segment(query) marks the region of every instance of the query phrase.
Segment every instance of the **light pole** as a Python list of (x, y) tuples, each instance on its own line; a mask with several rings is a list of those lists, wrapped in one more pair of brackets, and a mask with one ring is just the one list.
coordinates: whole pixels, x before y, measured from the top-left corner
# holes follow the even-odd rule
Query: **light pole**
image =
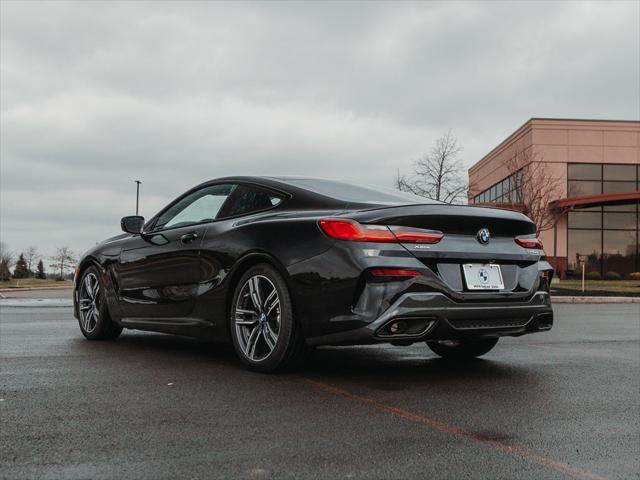
[(136, 186), (136, 215), (138, 215), (139, 207), (139, 192), (141, 181), (137, 180), (135, 180)]

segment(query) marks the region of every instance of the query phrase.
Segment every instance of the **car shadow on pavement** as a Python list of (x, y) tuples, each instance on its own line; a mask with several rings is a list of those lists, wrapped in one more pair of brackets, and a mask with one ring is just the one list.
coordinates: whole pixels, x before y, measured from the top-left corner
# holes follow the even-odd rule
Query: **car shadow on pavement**
[(159, 359), (163, 361), (181, 361), (188, 360), (217, 362), (227, 364), (238, 363), (232, 346), (228, 344), (219, 344), (204, 340), (168, 334), (125, 330), (121, 336), (114, 341), (89, 342), (82, 338), (78, 339), (78, 345), (90, 349), (93, 353), (98, 349), (105, 352), (121, 353), (131, 355), (148, 357), (152, 361)]
[(440, 384), (455, 384), (461, 381), (486, 383), (488, 381), (511, 385), (515, 388), (530, 388), (540, 382), (540, 375), (536, 368), (520, 364), (516, 365), (500, 361), (488, 354), (486, 358), (481, 358), (463, 362), (453, 362), (434, 357), (426, 347), (422, 353), (417, 345), (406, 350), (404, 348), (382, 347), (321, 348), (316, 350), (304, 369), (304, 376), (342, 382), (365, 382), (371, 387), (378, 390), (400, 390), (417, 383)]
[[(400, 390), (422, 384), (455, 386), (458, 382), (475, 383), (493, 383), (525, 392), (539, 384), (542, 375), (536, 367), (519, 364), (515, 365), (495, 359), (498, 354), (489, 354), (484, 358), (461, 363), (446, 361), (434, 356), (424, 344), (417, 344), (411, 347), (394, 347), (385, 345), (341, 347), (319, 347), (310, 355), (305, 364), (294, 371), (278, 374), (278, 378), (316, 378), (331, 382), (365, 385), (372, 389), (389, 391)], [(245, 370), (230, 344), (220, 344), (179, 336), (141, 332), (125, 332), (113, 345), (117, 350), (148, 358), (155, 362), (159, 357), (164, 362), (182, 362), (191, 360), (198, 364), (207, 363), (213, 366), (238, 370)]]

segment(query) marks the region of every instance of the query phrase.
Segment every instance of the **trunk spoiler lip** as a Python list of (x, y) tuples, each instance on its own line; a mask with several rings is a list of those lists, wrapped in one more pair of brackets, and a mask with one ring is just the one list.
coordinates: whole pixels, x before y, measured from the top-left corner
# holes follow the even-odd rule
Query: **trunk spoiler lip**
[(506, 218), (534, 223), (530, 218), (517, 210), (484, 206), (465, 205), (438, 203), (422, 203), (418, 204), (392, 205), (379, 206), (368, 208), (353, 210), (347, 210), (340, 212), (339, 216), (347, 216), (351, 214), (358, 214), (373, 213), (378, 211), (382, 212), (388, 210), (422, 207), (429, 207), (439, 212), (421, 212), (427, 214), (431, 213), (436, 214), (447, 214), (442, 209), (447, 209), (451, 208), (460, 209), (464, 209), (470, 212), (477, 212), (482, 210), (486, 212), (494, 212), (498, 218)]

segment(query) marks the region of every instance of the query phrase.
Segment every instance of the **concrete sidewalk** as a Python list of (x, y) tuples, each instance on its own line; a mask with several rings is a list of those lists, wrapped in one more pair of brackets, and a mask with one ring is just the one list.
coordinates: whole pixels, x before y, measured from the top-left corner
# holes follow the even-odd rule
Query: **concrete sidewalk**
[(55, 307), (72, 307), (73, 305), (72, 299), (70, 298), (0, 298), (0, 309), (9, 307), (16, 308), (37, 308), (48, 307), (46, 308)]
[(63, 287), (35, 287), (0, 289), (0, 299), (72, 299), (72, 288), (67, 286)]
[(610, 296), (551, 296), (552, 303), (571, 303), (580, 304), (603, 303), (640, 303), (640, 297)]
[(4, 288), (0, 288), (0, 293), (4, 293), (18, 291), (29, 291), (52, 290), (71, 290), (73, 287), (66, 285), (62, 286), (55, 286), (33, 287), (22, 287)]

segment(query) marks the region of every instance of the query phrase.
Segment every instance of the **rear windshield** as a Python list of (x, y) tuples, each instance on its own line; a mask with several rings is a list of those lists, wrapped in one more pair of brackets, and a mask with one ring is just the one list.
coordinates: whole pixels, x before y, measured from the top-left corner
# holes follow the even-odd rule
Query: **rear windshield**
[(442, 203), (427, 198), (385, 187), (360, 185), (356, 185), (338, 181), (324, 179), (302, 178), (283, 178), (280, 179), (294, 186), (315, 192), (322, 195), (347, 202), (358, 203), (395, 204), (411, 204)]

